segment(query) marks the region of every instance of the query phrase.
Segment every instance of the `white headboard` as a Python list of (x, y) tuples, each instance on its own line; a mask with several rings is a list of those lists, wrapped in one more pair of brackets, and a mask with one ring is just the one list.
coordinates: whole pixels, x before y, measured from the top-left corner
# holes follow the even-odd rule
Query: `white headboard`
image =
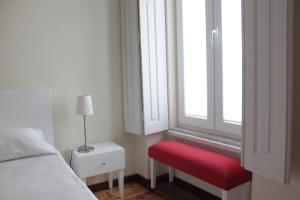
[(37, 89), (24, 89), (4, 90), (0, 90), (0, 128), (20, 127), (29, 128), (37, 128), (41, 129), (44, 133), (46, 138), (49, 143), (54, 144), (53, 131), (52, 101), (51, 100), (51, 90), (47, 88), (41, 88)]

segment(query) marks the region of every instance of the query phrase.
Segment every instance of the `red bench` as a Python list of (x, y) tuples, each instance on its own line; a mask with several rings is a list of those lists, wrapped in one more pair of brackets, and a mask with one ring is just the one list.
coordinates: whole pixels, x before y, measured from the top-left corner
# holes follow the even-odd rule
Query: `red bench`
[(155, 189), (155, 166), (154, 161), (157, 160), (169, 166), (169, 179), (172, 183), (174, 174), (174, 169), (177, 169), (198, 178), (222, 189), (222, 200), (233, 199), (242, 200), (250, 198), (250, 185), (252, 177), (252, 173), (244, 169), (240, 165), (240, 161), (230, 157), (185, 144), (173, 141), (164, 141), (151, 146), (148, 152), (151, 164), (151, 187)]

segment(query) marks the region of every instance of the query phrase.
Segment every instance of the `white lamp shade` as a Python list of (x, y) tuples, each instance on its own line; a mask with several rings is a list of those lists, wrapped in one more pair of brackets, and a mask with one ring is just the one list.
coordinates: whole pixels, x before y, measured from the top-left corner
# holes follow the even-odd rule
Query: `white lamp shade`
[(76, 110), (76, 114), (81, 115), (91, 115), (93, 114), (93, 110), (92, 101), (91, 95), (79, 95), (81, 96), (77, 96)]

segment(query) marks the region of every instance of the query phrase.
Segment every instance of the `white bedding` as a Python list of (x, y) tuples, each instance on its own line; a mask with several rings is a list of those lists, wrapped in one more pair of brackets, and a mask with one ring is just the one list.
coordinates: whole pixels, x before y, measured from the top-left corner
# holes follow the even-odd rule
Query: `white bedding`
[(2, 147), (1, 151), (5, 151), (5, 147), (11, 150), (6, 152), (1, 152), (2, 160), (0, 163), (0, 200), (96, 200), (96, 198), (86, 186), (74, 173), (64, 160), (58, 151), (48, 143), (43, 144), (43, 141), (39, 140), (36, 144), (32, 146), (32, 142), (36, 139), (31, 140), (28, 137), (25, 142), (15, 137), (2, 137)]
[(0, 161), (6, 161), (15, 159), (28, 157), (38, 155), (57, 154), (56, 149), (50, 144), (46, 141), (42, 131), (40, 129), (24, 128), (12, 128), (8, 129), (0, 129)]
[(59, 154), (54, 155), (46, 155), (8, 161), (0, 163), (0, 199), (3, 200), (95, 200), (96, 198), (78, 177), (72, 171)]

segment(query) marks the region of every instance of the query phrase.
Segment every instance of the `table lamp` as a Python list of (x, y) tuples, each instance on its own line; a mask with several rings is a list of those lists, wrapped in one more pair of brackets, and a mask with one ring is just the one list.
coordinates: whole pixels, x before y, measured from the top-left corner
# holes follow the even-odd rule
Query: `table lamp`
[(94, 147), (88, 146), (87, 147), (86, 130), (86, 116), (91, 115), (93, 114), (93, 110), (92, 101), (91, 95), (79, 95), (81, 96), (77, 96), (76, 110), (76, 114), (83, 116), (84, 128), (84, 145), (80, 146), (77, 150), (77, 151), (82, 153), (86, 153), (90, 152), (94, 150)]

